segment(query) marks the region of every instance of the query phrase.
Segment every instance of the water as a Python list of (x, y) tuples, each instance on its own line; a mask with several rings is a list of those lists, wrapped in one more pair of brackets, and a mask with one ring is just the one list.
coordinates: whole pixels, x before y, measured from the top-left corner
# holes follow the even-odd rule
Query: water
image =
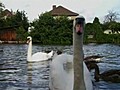
[[(1, 44), (0, 47), (0, 86), (0, 90), (49, 90), (49, 63), (51, 62), (45, 62), (29, 63), (26, 61), (27, 53), (27, 45), (23, 44)], [(94, 45), (96, 44), (87, 44), (89, 45), (84, 45), (84, 54), (86, 58), (86, 56), (95, 55), (99, 55), (103, 56), (102, 61), (101, 63), (98, 63), (98, 65), (100, 69), (100, 73), (101, 73), (107, 70), (114, 69), (120, 69), (120, 46), (108, 44)], [(40, 51), (50, 50), (54, 50), (58, 49), (69, 54), (73, 54), (73, 51), (72, 46), (47, 46), (33, 45), (33, 53)], [(96, 90), (120, 90), (120, 83), (116, 83), (106, 82), (101, 80), (98, 82), (94, 82), (94, 84), (96, 88)], [(91, 74), (92, 76), (92, 73)]]

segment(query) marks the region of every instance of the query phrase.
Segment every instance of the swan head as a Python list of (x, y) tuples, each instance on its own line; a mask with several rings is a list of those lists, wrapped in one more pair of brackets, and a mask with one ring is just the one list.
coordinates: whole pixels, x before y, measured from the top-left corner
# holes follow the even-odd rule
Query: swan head
[(32, 41), (32, 37), (30, 36), (27, 37), (27, 42), (28, 44)]
[(78, 35), (81, 35), (83, 33), (83, 29), (85, 24), (85, 18), (83, 16), (79, 16), (75, 18), (73, 23), (73, 27), (75, 31)]

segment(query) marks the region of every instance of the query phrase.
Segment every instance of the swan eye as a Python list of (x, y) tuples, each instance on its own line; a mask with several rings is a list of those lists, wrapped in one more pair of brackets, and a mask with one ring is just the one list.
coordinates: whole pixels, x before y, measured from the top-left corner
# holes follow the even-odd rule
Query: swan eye
[(27, 38), (27, 43), (29, 43), (31, 41), (30, 38)]
[(27, 38), (27, 40), (30, 40), (30, 38)]
[(30, 38), (27, 38), (27, 40), (30, 40)]

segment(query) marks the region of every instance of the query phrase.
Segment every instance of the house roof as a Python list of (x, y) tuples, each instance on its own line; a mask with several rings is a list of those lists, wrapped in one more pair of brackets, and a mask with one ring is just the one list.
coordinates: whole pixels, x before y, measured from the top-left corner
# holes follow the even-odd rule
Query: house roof
[(11, 13), (13, 12), (11, 12), (7, 9), (3, 11), (3, 15), (5, 16), (9, 16), (9, 17), (14, 15)]
[(71, 16), (78, 16), (79, 14), (71, 11), (66, 8), (62, 7), (64, 6), (60, 6), (56, 7), (55, 5), (53, 5), (53, 9), (49, 12), (53, 15), (51, 16), (64, 16), (62, 15)]

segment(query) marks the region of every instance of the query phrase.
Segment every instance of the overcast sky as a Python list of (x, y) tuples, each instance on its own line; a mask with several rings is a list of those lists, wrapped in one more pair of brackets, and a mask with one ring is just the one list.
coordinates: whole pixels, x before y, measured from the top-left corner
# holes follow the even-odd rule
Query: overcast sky
[(86, 18), (86, 22), (92, 22), (95, 16), (99, 18), (100, 20), (101, 21), (102, 21), (105, 15), (108, 14), (108, 11), (111, 10), (115, 11), (119, 13), (120, 11), (120, 0), (0, 0), (0, 2), (2, 2), (5, 6), (6, 8), (10, 10), (12, 9), (14, 12), (19, 9), (21, 11), (23, 11), (24, 10), (27, 14), (29, 20), (31, 21), (39, 17), (37, 16), (40, 15), (40, 14), (45, 12), (48, 11), (52, 10), (52, 6), (54, 5), (58, 6), (60, 5), (72, 11), (84, 16)]

